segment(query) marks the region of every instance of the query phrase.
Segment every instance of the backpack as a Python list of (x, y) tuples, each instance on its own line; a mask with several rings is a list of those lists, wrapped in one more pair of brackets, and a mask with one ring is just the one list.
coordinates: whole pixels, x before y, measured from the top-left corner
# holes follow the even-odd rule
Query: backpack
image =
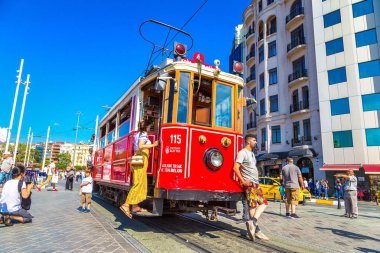
[(19, 180), (18, 185), (18, 190), (20, 194), (21, 203), (21, 207), (25, 210), (30, 210), (31, 204), (31, 198), (32, 192), (30, 192), (30, 194), (27, 198), (23, 198), (21, 193), (22, 187), (24, 180)]

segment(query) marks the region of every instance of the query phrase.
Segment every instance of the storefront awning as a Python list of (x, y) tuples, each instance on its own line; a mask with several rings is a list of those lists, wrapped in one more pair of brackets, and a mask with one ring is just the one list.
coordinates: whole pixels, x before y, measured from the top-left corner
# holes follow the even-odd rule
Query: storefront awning
[(286, 158), (287, 156), (287, 152), (275, 152), (273, 153), (268, 153), (258, 154), (260, 155), (256, 156), (256, 160), (258, 161), (273, 160), (271, 159), (276, 160), (281, 159), (281, 160)]
[(324, 165), (321, 169), (321, 170), (326, 171), (346, 171), (350, 169), (352, 169), (356, 171), (359, 170), (360, 165)]
[(365, 174), (380, 174), (380, 164), (364, 164), (363, 167), (365, 171)]
[(310, 148), (305, 149), (294, 149), (290, 151), (289, 150), (288, 157), (313, 157), (317, 156), (317, 153), (312, 148)]

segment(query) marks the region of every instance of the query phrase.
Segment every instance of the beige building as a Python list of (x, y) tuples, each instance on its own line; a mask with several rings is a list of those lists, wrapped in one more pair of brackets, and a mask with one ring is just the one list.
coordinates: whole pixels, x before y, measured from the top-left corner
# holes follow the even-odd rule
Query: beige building
[(278, 176), (287, 156), (292, 156), (306, 178), (324, 178), (324, 172), (320, 171), (322, 164), (322, 153), (316, 68), (315, 64), (314, 33), (313, 28), (312, 3), (308, 0), (253, 0), (243, 14), (245, 37), (245, 59), (246, 96), (254, 97), (257, 102), (247, 106), (245, 122), (246, 132), (256, 134), (258, 138), (257, 160), (262, 175), (273, 176)]

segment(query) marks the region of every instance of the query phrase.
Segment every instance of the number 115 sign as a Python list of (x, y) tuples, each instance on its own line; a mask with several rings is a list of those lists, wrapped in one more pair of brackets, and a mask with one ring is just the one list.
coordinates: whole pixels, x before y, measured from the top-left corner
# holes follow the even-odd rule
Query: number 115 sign
[(186, 142), (188, 132), (188, 128), (168, 127), (167, 128), (163, 127), (161, 134), (162, 146), (161, 157), (162, 155), (161, 164), (161, 172), (174, 173), (184, 173), (186, 161), (187, 161), (188, 146)]

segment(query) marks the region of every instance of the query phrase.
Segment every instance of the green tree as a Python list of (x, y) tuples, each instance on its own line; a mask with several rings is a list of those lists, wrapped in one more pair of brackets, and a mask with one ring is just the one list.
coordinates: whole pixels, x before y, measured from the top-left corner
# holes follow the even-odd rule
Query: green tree
[(56, 158), (58, 158), (58, 162), (56, 166), (58, 168), (62, 169), (66, 169), (68, 165), (68, 164), (71, 160), (71, 158), (70, 154), (66, 153), (61, 153), (57, 155)]

